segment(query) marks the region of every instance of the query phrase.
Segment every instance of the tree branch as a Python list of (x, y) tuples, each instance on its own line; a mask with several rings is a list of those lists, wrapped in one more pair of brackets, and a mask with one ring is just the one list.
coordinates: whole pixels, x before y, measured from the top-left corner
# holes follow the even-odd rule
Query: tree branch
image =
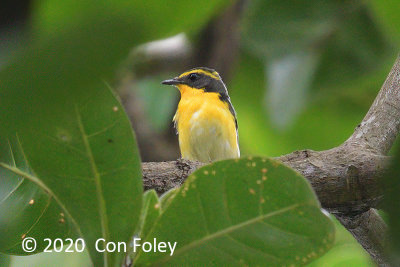
[(346, 142), (347, 143), (356, 146), (360, 145), (365, 149), (373, 151), (377, 154), (387, 154), (394, 142), (400, 130), (400, 68), (399, 57), (398, 57), (379, 93), (362, 122), (357, 127), (354, 133)]
[[(324, 151), (301, 150), (276, 158), (299, 172), (307, 178), (317, 194), (322, 206), (342, 217), (344, 226), (346, 226), (344, 215), (353, 220), (356, 216), (361, 216), (377, 203), (383, 194), (379, 183), (379, 179), (388, 162), (389, 157), (386, 156), (400, 130), (400, 57), (398, 57), (379, 93), (362, 122), (356, 128), (353, 134), (340, 146)], [(154, 189), (160, 194), (172, 188), (180, 186), (188, 175), (203, 164), (184, 160), (178, 160), (169, 162), (156, 163), (152, 162), (143, 163), (143, 176), (145, 189)], [(352, 231), (362, 245), (363, 231)], [(380, 251), (374, 248), (375, 240), (364, 247), (369, 251)], [(383, 258), (376, 253), (372, 255), (375, 259), (379, 258), (379, 262), (384, 262)]]
[(382, 255), (384, 254), (384, 249), (386, 248), (387, 232), (387, 225), (380, 216), (375, 209), (370, 209), (369, 211), (359, 214), (353, 215), (335, 214), (338, 220), (348, 229), (363, 247), (371, 256), (379, 266), (390, 266)]

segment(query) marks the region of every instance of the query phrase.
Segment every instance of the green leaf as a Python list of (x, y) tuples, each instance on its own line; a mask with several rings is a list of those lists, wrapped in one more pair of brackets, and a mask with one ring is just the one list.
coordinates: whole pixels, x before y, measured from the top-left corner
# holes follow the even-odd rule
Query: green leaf
[(37, 242), (35, 253), (41, 252), (45, 248), (48, 243), (43, 240), (48, 237), (53, 240), (57, 238), (65, 239), (66, 238), (76, 237), (76, 232), (70, 219), (56, 202), (52, 196), (48, 194), (33, 182), (18, 175), (17, 172), (21, 173), (25, 173), (34, 176), (25, 158), (17, 136), (6, 140), (0, 138), (0, 163), (14, 168), (18, 171), (15, 172), (0, 166), (1, 187), (0, 188), (0, 237), (0, 252), (10, 254), (33, 254), (24, 252), (21, 246), (24, 237), (33, 237)]
[(152, 228), (154, 223), (161, 213), (161, 207), (157, 194), (155, 190), (149, 190), (144, 193), (141, 214), (139, 223), (139, 227), (138, 231), (136, 231), (138, 236), (142, 238), (146, 236), (151, 228)]
[(155, 238), (159, 241), (177, 242), (174, 254), (167, 253), (139, 252), (135, 260), (136, 266), (150, 265), (165, 266), (180, 266), (195, 262), (202, 266), (243, 265), (255, 266), (259, 265), (278, 266), (294, 264), (303, 265), (317, 258), (328, 250), (332, 246), (334, 239), (334, 227), (329, 218), (322, 213), (316, 197), (307, 181), (293, 170), (274, 160), (258, 158), (253, 158), (221, 161), (206, 166), (193, 173), (178, 191), (170, 204), (157, 221), (146, 240), (150, 242)]
[(160, 198), (161, 207), (163, 211), (167, 209), (167, 208), (174, 198), (179, 190), (179, 188), (173, 188), (163, 194)]
[(339, 267), (354, 266), (371, 267), (376, 266), (369, 255), (353, 236), (334, 216), (330, 215), (330, 217), (333, 221), (336, 229), (335, 242), (332, 248), (325, 254), (323, 256), (307, 265), (307, 267)]
[[(95, 266), (119, 264), (123, 253), (98, 253), (95, 247), (95, 241), (99, 238), (117, 242), (128, 242), (134, 231), (138, 220), (141, 207), (142, 193), (142, 181), (140, 159), (135, 139), (128, 119), (121, 105), (109, 89), (104, 84), (100, 84), (95, 88), (88, 88), (87, 91), (96, 93), (82, 97), (74, 97), (74, 95), (64, 99), (62, 94), (54, 95), (52, 100), (48, 99), (49, 105), (36, 110), (42, 116), (31, 122), (26, 121), (26, 128), (18, 134), (28, 163), (34, 172), (34, 176), (7, 163), (1, 163), (2, 167), (34, 182), (47, 192), (65, 211), (73, 220), (79, 233), (85, 240), (90, 255)], [(47, 110), (52, 106), (50, 101), (58, 106), (51, 110)], [(45, 98), (50, 96), (40, 96)]]

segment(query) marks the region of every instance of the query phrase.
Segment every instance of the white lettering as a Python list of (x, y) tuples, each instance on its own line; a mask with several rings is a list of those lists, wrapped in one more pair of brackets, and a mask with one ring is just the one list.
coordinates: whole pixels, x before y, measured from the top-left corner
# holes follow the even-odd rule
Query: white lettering
[(124, 242), (119, 242), (117, 243), (118, 245), (118, 252), (127, 252), (127, 250), (126, 243)]
[[(105, 243), (105, 239), (101, 238), (97, 240), (95, 244), (96, 251), (101, 252), (105, 252), (105, 249), (100, 249), (99, 246), (98, 247), (100, 241), (103, 241), (101, 242)], [(104, 246), (105, 245), (101, 246), (104, 247)]]
[(116, 249), (116, 244), (113, 242), (107, 242), (106, 247), (107, 252), (114, 252)]
[[(152, 249), (152, 244), (149, 242), (144, 242), (142, 245), (142, 250), (145, 252), (150, 252)], [(149, 248), (147, 250), (145, 247), (147, 244)]]
[(166, 248), (167, 246), (165, 242), (160, 242), (158, 245), (158, 251), (161, 252), (165, 253), (166, 252)]
[(136, 236), (133, 240), (133, 252), (137, 253), (135, 252), (137, 251), (136, 248), (141, 246), (141, 244), (139, 243), (141, 240), (141, 238), (136, 238)]
[[(177, 244), (177, 242), (162, 242), (164, 241), (159, 242), (158, 243), (156, 238), (153, 238), (153, 242), (146, 241), (146, 242), (141, 243), (141, 238), (135, 238), (137, 237), (133, 238), (133, 252), (136, 253), (140, 247), (143, 252), (147, 253), (151, 251), (154, 252), (158, 252), (165, 253), (168, 251), (170, 252), (170, 256), (172, 256), (176, 248)], [(124, 249), (126, 249), (126, 244), (122, 244), (124, 245)], [(117, 244), (120, 246), (120, 243), (124, 243), (122, 242), (121, 242)]]
[(127, 247), (125, 242), (117, 242), (119, 243), (113, 242), (106, 242), (104, 238), (100, 238), (96, 241), (95, 246), (96, 251), (101, 253), (106, 252), (116, 252), (114, 251), (121, 252), (127, 252), (126, 247)]
[(172, 243), (174, 244), (172, 247), (170, 242), (167, 242), (171, 252), (170, 255), (171, 256), (172, 256), (176, 247), (177, 243), (177, 242)]

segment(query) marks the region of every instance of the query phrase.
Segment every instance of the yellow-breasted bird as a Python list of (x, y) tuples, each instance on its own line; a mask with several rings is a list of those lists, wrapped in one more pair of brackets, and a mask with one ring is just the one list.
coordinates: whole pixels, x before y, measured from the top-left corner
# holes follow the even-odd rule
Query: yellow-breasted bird
[(162, 84), (173, 85), (179, 89), (181, 96), (176, 113), (173, 119), (179, 136), (179, 143), (182, 159), (195, 160), (202, 162), (208, 162), (231, 158), (236, 158), (240, 157), (240, 153), (238, 143), (238, 139), (236, 114), (229, 97), (227, 89), (220, 76), (215, 70), (203, 67), (199, 67), (187, 71), (172, 79), (163, 81)]

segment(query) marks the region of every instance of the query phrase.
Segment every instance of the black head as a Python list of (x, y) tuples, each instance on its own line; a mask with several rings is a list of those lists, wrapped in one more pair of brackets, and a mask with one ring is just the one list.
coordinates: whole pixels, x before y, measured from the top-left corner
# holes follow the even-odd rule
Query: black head
[(195, 68), (187, 71), (183, 73), (177, 77), (172, 79), (163, 81), (162, 84), (180, 86), (178, 85), (183, 84), (193, 88), (205, 90), (203, 91), (208, 92), (214, 92), (218, 93), (222, 96), (227, 95), (227, 89), (220, 76), (215, 70), (208, 68), (202, 67), (198, 67), (200, 68)]

